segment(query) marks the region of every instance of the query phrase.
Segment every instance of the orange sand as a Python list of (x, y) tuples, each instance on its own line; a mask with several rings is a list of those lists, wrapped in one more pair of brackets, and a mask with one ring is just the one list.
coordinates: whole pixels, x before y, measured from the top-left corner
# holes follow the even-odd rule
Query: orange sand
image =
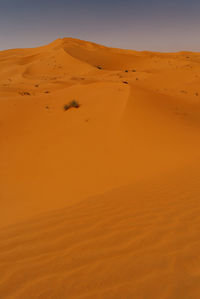
[[(184, 52), (169, 54), (113, 49), (87, 42), (67, 38), (39, 48), (10, 50), (0, 52), (0, 210), (0, 298), (40, 299), (59, 298), (96, 298), (177, 299), (200, 298), (200, 54)], [(74, 99), (79, 102), (81, 108), (64, 111), (63, 107)]]

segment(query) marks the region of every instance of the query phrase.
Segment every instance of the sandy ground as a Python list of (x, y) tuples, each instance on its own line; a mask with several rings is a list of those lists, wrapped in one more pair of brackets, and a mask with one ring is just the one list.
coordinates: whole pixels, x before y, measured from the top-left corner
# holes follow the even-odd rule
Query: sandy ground
[[(113, 49), (74, 39), (59, 39), (49, 45), (33, 49), (19, 49), (0, 52), (0, 264), (0, 298), (42, 298), (98, 298), (177, 299), (200, 298), (200, 109), (200, 54), (183, 52), (169, 54)], [(64, 105), (75, 99), (81, 107), (64, 110)]]

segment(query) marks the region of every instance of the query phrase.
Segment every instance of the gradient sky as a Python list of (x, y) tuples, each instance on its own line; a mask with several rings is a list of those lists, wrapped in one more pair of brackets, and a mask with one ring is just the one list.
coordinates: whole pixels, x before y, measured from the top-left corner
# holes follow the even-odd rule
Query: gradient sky
[(127, 0), (51, 0), (0, 0), (0, 49), (28, 47), (32, 47), (49, 43), (58, 38), (67, 37), (73, 37), (96, 42), (102, 44), (114, 47), (125, 48), (139, 50), (172, 51), (187, 50), (200, 52), (200, 0)]

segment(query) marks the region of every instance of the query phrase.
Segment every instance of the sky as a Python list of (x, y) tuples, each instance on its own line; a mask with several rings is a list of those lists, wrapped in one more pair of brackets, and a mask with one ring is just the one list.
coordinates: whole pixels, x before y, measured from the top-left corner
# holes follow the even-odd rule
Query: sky
[(47, 44), (58, 38), (68, 37), (72, 37), (90, 41), (113, 47), (138, 50), (149, 50), (167, 52), (171, 52), (184, 50), (200, 52), (200, 0), (111, 0), (10, 0), (0, 0), (0, 50), (15, 48), (34, 47)]

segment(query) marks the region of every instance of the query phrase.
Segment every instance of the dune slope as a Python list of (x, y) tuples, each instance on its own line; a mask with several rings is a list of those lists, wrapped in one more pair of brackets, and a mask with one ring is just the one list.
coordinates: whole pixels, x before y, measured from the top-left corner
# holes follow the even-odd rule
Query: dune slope
[[(0, 298), (177, 298), (200, 298), (199, 232), (200, 186), (199, 182), (200, 176), (200, 84), (200, 54), (183, 52), (168, 54), (114, 49), (74, 39), (58, 39), (47, 46), (33, 49), (19, 49), (0, 52), (0, 179), (0, 240)], [(75, 99), (81, 107), (64, 110), (64, 106)]]

